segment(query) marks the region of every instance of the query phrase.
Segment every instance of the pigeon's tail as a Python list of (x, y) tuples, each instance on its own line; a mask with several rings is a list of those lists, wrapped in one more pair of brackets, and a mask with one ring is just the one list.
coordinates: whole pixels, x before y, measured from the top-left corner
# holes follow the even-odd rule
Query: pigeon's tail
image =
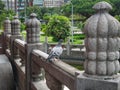
[(50, 62), (54, 59), (53, 58), (52, 56), (48, 56), (48, 59), (47, 57), (46, 61)]
[(59, 56), (54, 55), (52, 56), (47, 56), (49, 57), (45, 60), (51, 62), (56, 58), (57, 59), (59, 59)]

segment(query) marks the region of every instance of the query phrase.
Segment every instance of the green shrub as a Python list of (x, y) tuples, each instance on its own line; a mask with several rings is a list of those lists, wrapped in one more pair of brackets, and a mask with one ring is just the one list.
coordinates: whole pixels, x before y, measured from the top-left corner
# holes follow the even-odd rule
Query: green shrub
[(115, 15), (115, 17), (119, 22), (120, 20), (120, 15)]
[(47, 36), (52, 36), (53, 37), (53, 41), (59, 41), (57, 40), (61, 39), (65, 40), (70, 34), (70, 22), (68, 18), (64, 16), (54, 15), (50, 18), (50, 19), (46, 27), (45, 31), (44, 31)]
[(20, 28), (21, 32), (25, 30), (25, 24), (21, 23), (21, 27)]
[(74, 37), (74, 39), (80, 39), (80, 40), (85, 38), (85, 35), (83, 34), (75, 34)]

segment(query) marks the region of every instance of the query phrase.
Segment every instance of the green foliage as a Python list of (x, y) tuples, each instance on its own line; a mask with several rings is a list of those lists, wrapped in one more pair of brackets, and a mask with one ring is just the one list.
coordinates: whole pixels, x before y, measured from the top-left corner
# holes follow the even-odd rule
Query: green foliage
[[(27, 17), (25, 18), (29, 18), (30, 14), (32, 13), (36, 13), (37, 14), (37, 18), (40, 19), (42, 16), (41, 8), (37, 6), (32, 6), (34, 7), (27, 7), (26, 14)], [(25, 16), (25, 12), (23, 11), (20, 12), (20, 17), (24, 18)]]
[[(37, 6), (33, 6), (31, 7), (27, 7), (26, 14), (28, 16), (31, 14), (32, 13), (36, 13), (37, 15), (38, 20), (39, 19), (43, 19), (48, 20), (49, 19), (49, 15), (50, 17), (51, 15), (59, 13), (59, 8), (55, 7), (51, 8), (41, 7)], [(25, 16), (25, 12), (23, 11), (21, 11), (20, 14), (21, 17), (24, 17)], [(27, 17), (27, 19), (28, 18), (30, 17)]]
[(5, 4), (0, 0), (0, 14), (3, 13), (1, 11), (4, 10)]
[(80, 40), (85, 38), (85, 35), (83, 34), (74, 34), (74, 39), (79, 39)]
[[(71, 3), (68, 4), (68, 3), (62, 7), (64, 15), (69, 16), (71, 15), (71, 7), (73, 4), (74, 14), (80, 14), (88, 18), (89, 17), (95, 12), (92, 8), (93, 6), (94, 5), (98, 2), (102, 1), (100, 0), (71, 0)], [(113, 6), (113, 10), (110, 12), (113, 16), (118, 15), (120, 14), (120, 7), (119, 3), (120, 5), (120, 0), (103, 0), (109, 3)]]
[(20, 28), (21, 32), (25, 30), (25, 26), (26, 27), (24, 23), (21, 23), (21, 24)]
[(69, 64), (72, 66), (80, 70), (84, 70), (84, 66), (79, 64)]
[[(64, 5), (61, 7), (54, 7), (50, 8), (42, 7), (35, 6), (31, 7), (27, 7), (27, 16), (28, 16), (32, 13), (34, 12), (35, 13), (38, 15), (38, 19), (44, 19), (46, 20), (47, 18), (47, 21), (50, 16), (55, 14), (64, 15), (68, 17), (71, 17), (72, 4), (73, 6), (73, 10), (74, 10), (73, 12), (74, 16), (74, 20), (86, 19), (87, 18), (91, 16), (95, 11), (92, 9), (93, 5), (97, 4), (95, 3), (102, 1), (100, 0), (71, 0), (71, 3), (68, 3)], [(120, 7), (119, 3), (120, 5), (120, 0), (103, 0), (106, 1), (112, 5), (113, 6), (113, 10), (110, 11), (112, 12), (110, 12), (113, 16), (118, 15), (120, 14)], [(24, 11), (23, 10), (20, 14), (20, 16), (24, 17), (25, 15)], [(83, 16), (85, 17), (81, 17), (81, 15)]]
[(81, 21), (77, 22), (76, 21), (76, 26), (82, 30), (83, 30), (84, 26), (85, 23)]
[(1, 29), (3, 25), (3, 21), (4, 21), (6, 17), (10, 17), (9, 18), (11, 21), (13, 19), (13, 15), (15, 15), (15, 14), (12, 10), (6, 11), (8, 10), (3, 10), (1, 11), (2, 13), (0, 15), (0, 27)]
[(44, 31), (47, 36), (53, 36), (53, 40), (56, 41), (60, 39), (64, 39), (65, 40), (70, 34), (70, 22), (68, 18), (64, 16), (53, 15), (50, 19), (45, 30), (46, 31)]
[(49, 20), (51, 16), (51, 14), (49, 13), (45, 13), (43, 17), (44, 20)]
[(119, 22), (120, 20), (120, 15), (115, 15), (115, 17)]
[(112, 9), (111, 13), (113, 16), (118, 15), (120, 14), (120, 0), (109, 0), (113, 7), (113, 11)]

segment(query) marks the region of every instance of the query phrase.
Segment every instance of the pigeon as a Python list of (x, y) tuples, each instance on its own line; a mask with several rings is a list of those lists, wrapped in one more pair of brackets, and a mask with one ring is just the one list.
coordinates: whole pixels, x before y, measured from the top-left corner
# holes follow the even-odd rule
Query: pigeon
[(58, 43), (55, 47), (53, 47), (49, 54), (48, 59), (47, 57), (47, 61), (51, 62), (55, 59), (53, 58), (59, 59), (59, 58), (63, 51), (62, 44), (63, 40), (61, 38)]

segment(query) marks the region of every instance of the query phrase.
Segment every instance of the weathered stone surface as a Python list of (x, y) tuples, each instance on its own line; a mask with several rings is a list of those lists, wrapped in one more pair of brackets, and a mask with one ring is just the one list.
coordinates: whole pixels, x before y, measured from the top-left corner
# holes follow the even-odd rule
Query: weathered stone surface
[(27, 43), (39, 43), (40, 42), (40, 38), (39, 40), (40, 36), (40, 24), (39, 20), (37, 20), (35, 12), (34, 14), (33, 12), (30, 16), (30, 18), (26, 23), (27, 37)]
[(50, 74), (46, 72), (45, 75), (46, 79), (46, 83), (50, 90), (62, 90), (62, 84), (56, 79), (51, 75)]
[(94, 61), (88, 61), (87, 66), (89, 75), (90, 74), (91, 74), (95, 75), (96, 73), (96, 62)]
[(98, 71), (97, 69), (97, 74), (102, 75), (106, 75), (107, 73), (107, 72), (106, 68), (107, 70), (106, 65), (106, 61), (101, 61), (97, 62), (97, 67)]
[(108, 3), (104, 1), (103, 1), (94, 5), (93, 8), (94, 9), (98, 12), (97, 13), (91, 16), (87, 21), (85, 26), (84, 31), (86, 35), (85, 44), (86, 50), (85, 57), (86, 55), (85, 68), (85, 73), (91, 75), (95, 75), (99, 77), (100, 76), (109, 76), (116, 75), (119, 71), (119, 61), (118, 63), (119, 55), (119, 48), (120, 38), (119, 40), (120, 34), (120, 23), (113, 17), (109, 14), (108, 15), (108, 11), (112, 9), (112, 6)]
[(97, 46), (98, 50), (99, 51), (103, 52), (107, 50), (107, 42), (108, 44), (107, 38), (98, 38), (98, 48)]
[(120, 85), (119, 81), (120, 83), (120, 78), (116, 78), (111, 80), (104, 80), (103, 78), (101, 79), (95, 79), (94, 76), (92, 78), (86, 77), (81, 73), (81, 74), (77, 76), (77, 89), (75, 90), (120, 90)]
[(95, 38), (88, 38), (88, 47), (89, 51), (96, 51), (97, 47), (96, 48), (97, 44), (97, 39)]
[(107, 52), (99, 52), (97, 58), (99, 58), (99, 61), (105, 61), (107, 58)]
[(34, 13), (33, 12), (30, 16), (30, 18), (26, 23), (27, 38), (27, 43), (25, 45), (25, 49), (26, 47), (25, 53), (27, 54), (25, 58), (27, 60), (25, 61), (26, 67), (25, 65), (26, 69), (26, 90), (30, 90), (31, 86), (30, 81), (34, 80), (34, 81), (38, 80), (38, 77), (39, 79), (41, 73), (40, 71), (40, 67), (35, 65), (38, 65), (33, 63), (35, 62), (32, 62), (31, 55), (31, 51), (32, 53), (33, 49), (40, 49), (41, 45), (40, 42), (39, 38), (40, 40), (40, 23), (38, 19), (36, 18), (36, 14)]
[(17, 16), (14, 16), (14, 18), (11, 22), (11, 34), (14, 35), (20, 35), (20, 26), (21, 22), (19, 20)]
[(88, 58), (91, 60), (96, 60), (96, 53), (94, 52), (89, 52), (88, 54)]
[(9, 33), (11, 33), (11, 22), (7, 16), (6, 19), (4, 22), (4, 32), (8, 34)]

